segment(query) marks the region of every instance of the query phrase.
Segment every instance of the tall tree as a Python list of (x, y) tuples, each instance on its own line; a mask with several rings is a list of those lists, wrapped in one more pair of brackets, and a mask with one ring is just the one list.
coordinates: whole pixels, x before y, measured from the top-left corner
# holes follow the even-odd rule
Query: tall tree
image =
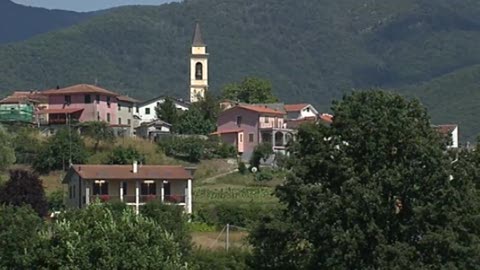
[(178, 121), (179, 115), (178, 109), (176, 107), (174, 102), (171, 98), (167, 97), (168, 98), (165, 98), (164, 102), (159, 105), (155, 107), (156, 115), (157, 118), (167, 122), (172, 125), (174, 129)]
[(90, 121), (92, 122), (87, 122), (82, 124), (82, 132), (85, 136), (89, 137), (94, 140), (95, 144), (94, 145), (94, 150), (96, 153), (101, 142), (108, 143), (113, 143), (115, 140), (115, 138), (113, 130), (109, 125), (107, 122), (99, 121)]
[[(334, 120), (331, 126), (316, 125), (304, 126), (299, 130), (297, 143), (292, 148), (292, 174), (283, 186), (279, 187), (275, 193), (287, 209), (259, 230), (267, 229), (268, 234), (253, 233), (252, 242), (255, 248), (253, 261), (258, 269), (285, 269), (293, 265), (297, 268), (308, 269), (430, 269), (446, 267), (454, 269), (477, 269), (480, 262), (479, 250), (480, 246), (478, 219), (478, 194), (471, 179), (452, 169), (450, 156), (446, 154), (439, 135), (431, 127), (426, 111), (417, 100), (411, 101), (387, 92), (374, 91), (370, 92), (356, 92), (333, 105)], [(294, 233), (290, 237), (278, 239), (285, 228)], [(280, 252), (275, 246), (287, 246), (284, 254), (275, 254), (271, 251)], [(280, 225), (276, 220), (286, 222), (287, 226)], [(279, 262), (278, 258), (288, 258)], [(455, 180), (450, 181), (453, 173)]]
[(229, 84), (224, 87), (222, 91), (222, 96), (224, 99), (228, 99), (240, 102), (249, 103), (273, 103), (279, 101), (274, 95), (272, 89), (272, 84), (268, 81), (263, 79), (251, 77), (247, 77), (240, 83), (235, 83)]
[(77, 132), (67, 129), (60, 129), (54, 136), (50, 137), (46, 143), (42, 145), (36, 158), (33, 162), (33, 168), (40, 173), (47, 173), (53, 170), (66, 169), (69, 167), (70, 160), (72, 163), (81, 164), (86, 161), (88, 154), (83, 140)]
[(131, 164), (135, 161), (139, 162), (142, 164), (146, 164), (146, 157), (135, 148), (131, 146), (126, 147), (120, 146), (116, 146), (108, 156), (107, 158), (107, 162), (105, 162), (109, 164), (124, 165)]
[(16, 206), (29, 205), (34, 209), (37, 214), (42, 217), (46, 216), (48, 212), (48, 204), (42, 183), (37, 174), (24, 170), (12, 170), (10, 173), (10, 177), (3, 187), (0, 191), (0, 203)]
[(220, 111), (220, 106), (218, 98), (210, 92), (207, 92), (204, 98), (193, 104), (188, 111), (184, 112), (180, 115), (178, 123), (176, 129), (180, 134), (188, 134), (207, 135), (215, 131), (216, 127), (217, 118)]
[(2, 126), (0, 126), (0, 170), (3, 170), (15, 162), (15, 152), (12, 143), (12, 138)]

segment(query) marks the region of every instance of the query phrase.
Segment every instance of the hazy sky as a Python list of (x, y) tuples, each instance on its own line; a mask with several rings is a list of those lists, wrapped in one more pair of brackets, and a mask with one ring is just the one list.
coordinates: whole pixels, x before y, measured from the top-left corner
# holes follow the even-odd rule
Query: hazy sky
[(43, 7), (51, 9), (59, 9), (81, 11), (90, 11), (125, 5), (157, 5), (169, 2), (172, 2), (176, 0), (11, 0), (14, 2), (21, 4), (30, 6)]

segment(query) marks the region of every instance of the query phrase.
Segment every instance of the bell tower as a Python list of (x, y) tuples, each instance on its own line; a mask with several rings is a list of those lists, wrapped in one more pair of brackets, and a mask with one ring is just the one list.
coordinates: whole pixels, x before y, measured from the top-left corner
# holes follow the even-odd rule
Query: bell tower
[(208, 89), (208, 54), (206, 50), (207, 47), (203, 40), (200, 28), (200, 25), (197, 21), (195, 28), (193, 39), (191, 54), (190, 65), (190, 102), (194, 103), (205, 97), (205, 94)]

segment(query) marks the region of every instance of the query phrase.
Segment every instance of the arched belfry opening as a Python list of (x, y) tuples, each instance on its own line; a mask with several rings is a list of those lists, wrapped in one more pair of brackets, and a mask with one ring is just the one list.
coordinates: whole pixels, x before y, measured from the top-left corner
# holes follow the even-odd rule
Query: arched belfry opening
[(202, 63), (198, 62), (197, 61), (195, 68), (195, 76), (196, 80), (203, 80), (203, 67)]

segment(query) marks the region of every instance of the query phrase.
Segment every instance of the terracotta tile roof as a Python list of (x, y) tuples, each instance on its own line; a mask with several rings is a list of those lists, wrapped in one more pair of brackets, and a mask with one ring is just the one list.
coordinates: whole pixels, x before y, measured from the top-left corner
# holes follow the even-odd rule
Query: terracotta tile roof
[(41, 92), (42, 94), (47, 95), (55, 95), (76, 94), (89, 94), (87, 93), (94, 94), (102, 94), (110, 96), (120, 96), (117, 93), (101, 88), (97, 86), (86, 84), (77, 84), (79, 85), (70, 86), (65, 88), (57, 89), (46, 90)]
[(117, 95), (117, 99), (120, 101), (135, 103), (139, 103), (140, 101), (130, 97), (122, 95), (118, 96)]
[(285, 104), (284, 106), (286, 111), (289, 112), (295, 112), (300, 111), (306, 107), (311, 105), (310, 104), (304, 103), (300, 104)]
[(307, 123), (315, 123), (317, 122), (317, 118), (315, 117), (308, 117), (306, 118), (296, 119), (292, 120), (288, 120), (287, 123), (287, 128), (292, 129), (296, 129), (300, 127), (300, 125)]
[(231, 129), (229, 130), (224, 130), (216, 131), (216, 132), (209, 134), (212, 135), (218, 135), (225, 134), (236, 133), (243, 132), (243, 129)]
[(324, 113), (325, 114), (321, 114), (320, 117), (320, 119), (327, 123), (331, 124), (332, 122), (333, 124), (333, 115)]
[(448, 136), (457, 128), (458, 128), (458, 125), (449, 124), (447, 125), (437, 125), (432, 127), (438, 132), (443, 135)]
[(272, 109), (267, 106), (253, 105), (246, 105), (242, 104), (232, 108), (241, 108), (252, 111), (262, 114), (270, 114), (279, 115), (283, 115), (286, 113), (276, 110)]
[(48, 97), (44, 95), (43, 96), (40, 92), (32, 91), (15, 91), (14, 93), (9, 96), (1, 100), (0, 103), (3, 104), (25, 103), (27, 102), (36, 103), (47, 103), (48, 101)]
[(81, 108), (66, 108), (64, 109), (45, 109), (37, 112), (37, 114), (71, 114), (79, 112), (81, 112), (85, 109)]
[(189, 170), (181, 166), (146, 165), (138, 165), (138, 173), (132, 173), (133, 165), (73, 165), (70, 169), (77, 173), (81, 178), (89, 180), (181, 180), (194, 179)]

